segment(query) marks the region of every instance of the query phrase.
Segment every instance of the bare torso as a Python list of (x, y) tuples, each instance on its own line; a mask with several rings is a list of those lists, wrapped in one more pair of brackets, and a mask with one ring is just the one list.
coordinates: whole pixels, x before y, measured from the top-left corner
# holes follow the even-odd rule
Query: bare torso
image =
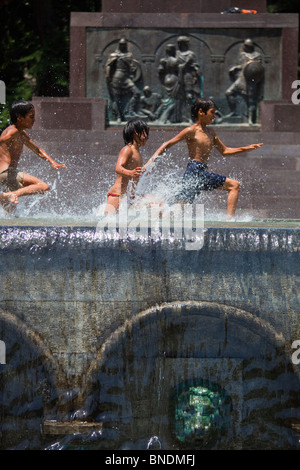
[(125, 174), (120, 174), (119, 171), (125, 170), (133, 170), (138, 167), (142, 167), (142, 158), (139, 151), (131, 144), (124, 146), (120, 153), (116, 166), (117, 177), (113, 185), (108, 192), (112, 193), (125, 194), (127, 191), (130, 182), (133, 191), (136, 186), (139, 180), (139, 176), (135, 177), (130, 176)]
[(1, 135), (0, 140), (0, 173), (11, 167), (17, 168), (18, 163), (23, 149), (23, 146), (26, 140), (26, 135), (25, 131), (20, 131), (13, 125), (5, 129)]
[(188, 148), (189, 156), (191, 159), (200, 161), (206, 165), (214, 145), (215, 133), (207, 128), (203, 129), (196, 125), (192, 125), (189, 129), (189, 131), (186, 136), (186, 141)]

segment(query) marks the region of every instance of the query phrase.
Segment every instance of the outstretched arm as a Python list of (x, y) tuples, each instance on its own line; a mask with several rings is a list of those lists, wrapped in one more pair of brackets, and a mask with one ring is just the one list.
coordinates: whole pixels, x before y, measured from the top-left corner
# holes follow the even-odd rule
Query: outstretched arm
[(33, 141), (29, 139), (29, 137), (25, 135), (25, 145), (37, 155), (41, 158), (48, 160), (51, 165), (54, 169), (62, 168), (66, 168), (66, 164), (60, 164), (56, 162), (43, 150), (38, 147)]
[(236, 155), (237, 154), (251, 151), (261, 147), (264, 143), (253, 144), (246, 146), (234, 148), (228, 147), (216, 136), (215, 136), (214, 140), (214, 144), (218, 151), (224, 156)]
[(165, 152), (166, 150), (180, 142), (187, 139), (188, 136), (191, 128), (187, 128), (183, 130), (173, 138), (168, 141), (163, 143), (156, 151), (153, 155), (144, 166), (144, 168), (145, 168), (156, 160), (158, 156)]

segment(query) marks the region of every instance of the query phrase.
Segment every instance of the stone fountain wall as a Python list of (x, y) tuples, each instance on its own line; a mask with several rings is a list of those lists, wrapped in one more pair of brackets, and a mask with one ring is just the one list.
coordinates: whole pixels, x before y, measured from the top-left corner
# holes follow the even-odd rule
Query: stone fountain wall
[[(174, 415), (171, 410), (172, 398), (184, 383), (208, 383), (226, 391), (232, 405), (231, 422), (222, 434), (217, 433), (217, 448), (245, 448), (295, 446), (295, 427), (299, 419), (299, 366), (292, 358), (294, 341), (299, 339), (299, 229), (260, 229), (226, 228), (206, 229), (203, 249), (193, 251), (164, 242), (121, 242), (97, 238), (93, 227), (8, 227), (1, 229), (1, 272), (6, 273), (1, 292), (1, 339), (6, 343), (6, 365), (1, 366), (2, 384), (2, 418), (6, 429), (2, 436), (2, 448), (20, 444), (24, 432), (41, 442), (48, 442), (58, 434), (88, 431), (88, 427), (120, 430), (114, 441), (109, 444), (114, 448), (129, 437), (132, 441), (156, 435), (163, 441), (166, 449), (180, 444), (174, 436)], [(256, 437), (271, 434), (263, 444)], [(196, 448), (202, 444), (192, 440)], [(38, 431), (42, 424), (42, 438)]]

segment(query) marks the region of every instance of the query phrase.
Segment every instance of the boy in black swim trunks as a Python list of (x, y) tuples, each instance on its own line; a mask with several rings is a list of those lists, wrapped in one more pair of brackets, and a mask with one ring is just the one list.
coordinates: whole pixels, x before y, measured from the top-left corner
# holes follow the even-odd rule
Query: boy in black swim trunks
[(251, 151), (261, 147), (263, 143), (249, 145), (244, 147), (232, 148), (228, 147), (218, 138), (213, 129), (206, 128), (215, 118), (215, 105), (213, 101), (199, 98), (195, 101), (191, 108), (191, 114), (192, 118), (195, 123), (181, 131), (178, 135), (161, 145), (146, 164), (144, 168), (156, 160), (158, 156), (177, 143), (185, 140), (187, 144), (190, 159), (191, 159), (184, 174), (182, 184), (182, 192), (177, 196), (177, 200), (191, 203), (202, 190), (207, 191), (215, 189), (224, 190), (228, 191), (227, 208), (227, 213), (229, 218), (233, 218), (235, 214), (240, 188), (240, 183), (237, 181), (224, 176), (209, 172), (207, 165), (211, 153), (214, 146), (224, 156), (228, 156)]
[(18, 197), (43, 192), (49, 190), (49, 185), (35, 177), (17, 170), (17, 166), (24, 146), (25, 145), (40, 157), (48, 161), (54, 169), (62, 168), (66, 168), (66, 165), (57, 163), (31, 140), (25, 129), (31, 129), (35, 120), (35, 113), (34, 106), (29, 102), (22, 100), (14, 102), (10, 110), (10, 115), (12, 124), (3, 131), (0, 137), (0, 204), (7, 208), (9, 207), (9, 203), (18, 204)]

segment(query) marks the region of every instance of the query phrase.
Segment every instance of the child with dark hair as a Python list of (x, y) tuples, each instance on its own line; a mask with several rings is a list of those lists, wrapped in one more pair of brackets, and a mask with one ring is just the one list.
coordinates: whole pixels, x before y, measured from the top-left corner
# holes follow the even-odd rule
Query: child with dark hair
[(213, 99), (209, 99), (197, 98), (191, 107), (191, 117), (193, 122), (196, 122), (198, 117), (198, 111), (201, 109), (206, 115), (209, 110), (209, 109), (214, 108), (215, 110), (215, 103), (211, 100)]
[(145, 134), (148, 138), (149, 132), (149, 127), (146, 122), (142, 120), (137, 118), (138, 119), (132, 119), (128, 121), (123, 130), (123, 138), (125, 145), (132, 144), (133, 144), (136, 139), (136, 135), (140, 138)]
[(18, 118), (18, 116), (21, 116), (25, 118), (25, 117), (30, 111), (34, 109), (34, 105), (31, 103), (27, 101), (23, 100), (16, 100), (12, 105), (10, 109), (10, 119), (12, 124), (17, 124)]
[(111, 214), (118, 211), (120, 204), (120, 198), (127, 193), (132, 200), (134, 198), (136, 187), (140, 177), (144, 171), (143, 166), (142, 158), (139, 151), (140, 147), (145, 145), (148, 139), (149, 133), (149, 127), (145, 122), (140, 119), (132, 119), (125, 124), (123, 131), (124, 146), (121, 150), (119, 154), (115, 169), (117, 176), (115, 182), (108, 192), (107, 197), (107, 202), (105, 210), (105, 214)]
[(191, 114), (194, 124), (184, 129), (172, 139), (162, 144), (153, 155), (146, 164), (144, 168), (156, 160), (158, 156), (174, 145), (180, 142), (185, 141), (187, 145), (190, 161), (183, 176), (181, 193), (176, 196), (177, 201), (192, 203), (197, 195), (202, 191), (208, 191), (216, 189), (228, 191), (227, 206), (227, 212), (229, 219), (233, 218), (235, 214), (240, 188), (240, 183), (233, 179), (214, 173), (208, 171), (208, 164), (209, 158), (214, 147), (224, 156), (228, 156), (251, 151), (261, 147), (262, 143), (235, 148), (228, 147), (218, 138), (213, 129), (207, 127), (214, 121), (216, 109), (213, 101), (200, 98), (193, 103), (191, 110)]
[(2, 133), (0, 137), (0, 204), (7, 209), (10, 203), (17, 204), (19, 197), (38, 193), (42, 193), (50, 189), (49, 185), (35, 177), (17, 170), (17, 166), (24, 146), (25, 145), (37, 155), (41, 158), (48, 160), (51, 165), (54, 169), (62, 168), (66, 168), (66, 165), (57, 163), (31, 140), (25, 129), (31, 129), (35, 120), (35, 113), (34, 106), (29, 102), (24, 100), (20, 100), (13, 103), (10, 110), (11, 123)]

